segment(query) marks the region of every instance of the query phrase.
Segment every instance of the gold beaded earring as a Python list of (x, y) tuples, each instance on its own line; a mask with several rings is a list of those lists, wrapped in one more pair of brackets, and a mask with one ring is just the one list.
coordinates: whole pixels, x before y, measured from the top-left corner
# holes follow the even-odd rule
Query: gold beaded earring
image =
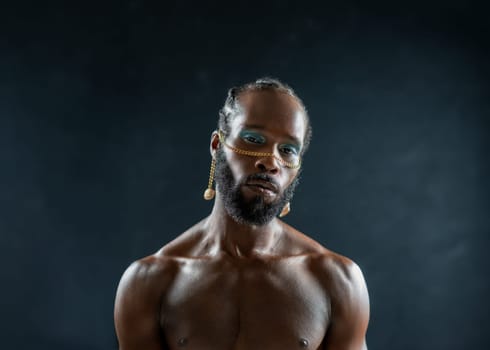
[(287, 215), (290, 211), (291, 210), (290, 206), (290, 202), (287, 202), (283, 208), (280, 214), (279, 213), (279, 217), (283, 217)]
[(213, 184), (216, 162), (214, 156), (212, 159), (209, 177), (208, 186), (204, 193), (204, 199), (207, 200), (211, 200), (214, 198), (215, 194), (215, 190), (212, 188)]

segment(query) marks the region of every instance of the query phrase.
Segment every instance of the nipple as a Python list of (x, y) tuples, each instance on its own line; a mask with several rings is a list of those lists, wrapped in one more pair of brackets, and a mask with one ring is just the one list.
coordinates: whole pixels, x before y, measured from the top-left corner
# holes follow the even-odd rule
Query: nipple
[(182, 339), (181, 337), (178, 341), (178, 346), (181, 347), (185, 347), (187, 345), (188, 341), (188, 339), (184, 337)]

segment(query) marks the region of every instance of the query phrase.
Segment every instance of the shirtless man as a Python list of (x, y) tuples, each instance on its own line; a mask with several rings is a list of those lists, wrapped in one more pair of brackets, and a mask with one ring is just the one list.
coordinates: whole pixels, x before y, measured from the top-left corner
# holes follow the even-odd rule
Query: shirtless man
[(311, 130), (308, 116), (302, 102), (289, 87), (273, 79), (263, 79), (230, 90), (224, 107), (220, 112), (219, 129), (212, 134), (210, 145), (212, 160), (210, 185), (204, 197), (213, 198), (212, 175), (216, 175), (216, 196), (211, 214), (162, 248), (155, 254), (135, 262), (125, 271), (118, 288), (115, 306), (115, 326), (121, 350), (290, 350), (299, 349), (358, 350), (367, 349), (365, 339), (369, 316), (368, 294), (362, 273), (354, 262), (327, 249), (276, 217), (287, 212), (300, 170), (302, 156), (308, 146)]

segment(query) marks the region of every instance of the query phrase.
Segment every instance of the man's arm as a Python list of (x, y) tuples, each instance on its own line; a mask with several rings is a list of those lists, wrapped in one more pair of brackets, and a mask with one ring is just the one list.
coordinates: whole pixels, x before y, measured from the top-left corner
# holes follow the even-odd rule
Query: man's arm
[(114, 314), (115, 324), (120, 350), (158, 350), (167, 349), (162, 334), (160, 324), (160, 314), (161, 300), (167, 279), (168, 282), (168, 273), (157, 258), (153, 257), (148, 257), (132, 264), (125, 272), (122, 277), (117, 291)]
[(331, 306), (330, 325), (324, 341), (324, 350), (367, 350), (366, 339), (365, 340), (369, 319), (369, 297), (365, 281), (362, 273), (359, 267), (353, 262), (345, 258), (334, 263), (330, 262), (329, 267), (331, 274), (329, 278), (329, 287), (331, 302)]

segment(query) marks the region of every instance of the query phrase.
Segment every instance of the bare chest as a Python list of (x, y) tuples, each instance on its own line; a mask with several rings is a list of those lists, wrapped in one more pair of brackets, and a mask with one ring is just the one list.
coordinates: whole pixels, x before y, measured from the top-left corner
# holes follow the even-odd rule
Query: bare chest
[(319, 349), (328, 325), (328, 305), (324, 291), (316, 279), (308, 270), (300, 260), (289, 259), (269, 263), (253, 262), (236, 265), (226, 263), (191, 263), (184, 265), (165, 297), (162, 305), (161, 320), (163, 331), (170, 349), (225, 349), (229, 350), (262, 349), (266, 350), (281, 349)]

